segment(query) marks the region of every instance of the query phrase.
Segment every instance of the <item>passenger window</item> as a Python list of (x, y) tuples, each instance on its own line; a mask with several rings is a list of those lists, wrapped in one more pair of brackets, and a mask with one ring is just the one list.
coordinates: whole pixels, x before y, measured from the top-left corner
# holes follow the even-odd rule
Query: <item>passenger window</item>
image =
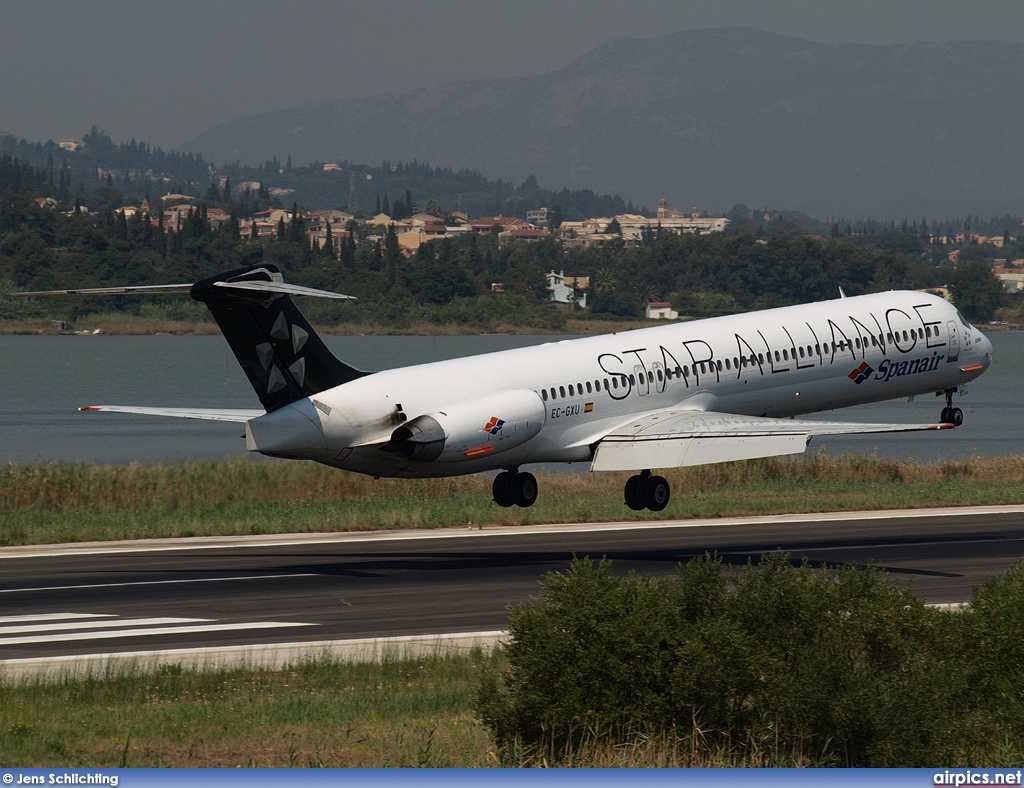
[(805, 352), (803, 347), (801, 346), (799, 349), (799, 354), (800, 358), (804, 358), (805, 356)]
[(758, 353), (757, 356), (758, 363), (759, 365), (763, 365), (764, 361), (764, 357), (762, 353)]
[(548, 400), (548, 396), (547, 391), (542, 389), (541, 391), (542, 399), (542, 400), (546, 402)]
[(684, 377), (688, 377), (689, 375), (689, 369), (688, 365), (684, 365), (682, 369), (682, 373)]
[(647, 373), (648, 380), (649, 384), (654, 382), (654, 377), (653, 372), (649, 371)]
[(550, 388), (550, 396), (553, 401), (556, 397), (556, 393), (554, 388)]
[(856, 349), (860, 349), (860, 338), (858, 337), (854, 339)]
[(635, 376), (632, 374), (627, 377), (631, 386), (635, 386), (636, 384), (636, 380)]
[(604, 389), (605, 391), (609, 391), (609, 379), (605, 378), (607, 379), (604, 379)]
[(588, 394), (592, 393), (592, 387), (590, 382), (588, 381), (586, 384), (586, 389)]
[(564, 386), (559, 386), (559, 391), (561, 398), (565, 398), (566, 394)]
[(774, 355), (776, 363), (781, 361), (780, 353), (778, 351), (774, 351)]
[(660, 370), (657, 370), (657, 378), (660, 383), (663, 379), (663, 377), (662, 370), (658, 369)]
[(569, 384), (568, 388), (569, 390), (569, 395), (570, 397), (575, 396), (575, 393), (573, 384)]
[(726, 370), (730, 370), (731, 372), (731, 363), (728, 357), (725, 361), (725, 366)]
[(611, 380), (612, 388), (617, 389), (618, 385), (617, 378), (613, 377)]

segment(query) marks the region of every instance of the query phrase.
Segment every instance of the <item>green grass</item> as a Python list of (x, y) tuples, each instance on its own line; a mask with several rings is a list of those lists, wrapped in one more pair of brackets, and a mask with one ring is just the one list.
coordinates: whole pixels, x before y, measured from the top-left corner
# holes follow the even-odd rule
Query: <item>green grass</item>
[(621, 490), (627, 474), (564, 474), (539, 477), (541, 496), (534, 507), (502, 509), (490, 500), (490, 474), (431, 480), (377, 480), (306, 462), (198, 462), (153, 466), (11, 465), (0, 468), (0, 544), (13, 545), (105, 540), (273, 533), (327, 532), (411, 528), (511, 526), (544, 523), (674, 519), (788, 513), (1024, 503), (1024, 457), (986, 458), (926, 465), (848, 456), (817, 455), (805, 458), (761, 460), (674, 470), (666, 474), (672, 484), (673, 500), (663, 513), (634, 512), (623, 506)]
[(84, 767), (389, 766), (486, 766), (490, 737), (470, 712), (474, 683), (481, 667), (501, 658), (476, 652), (466, 656), (409, 660), (396, 659), (377, 664), (311, 662), (278, 672), (240, 669), (201, 673), (172, 666), (157, 671), (19, 685), (0, 683), (0, 761), (7, 765)]

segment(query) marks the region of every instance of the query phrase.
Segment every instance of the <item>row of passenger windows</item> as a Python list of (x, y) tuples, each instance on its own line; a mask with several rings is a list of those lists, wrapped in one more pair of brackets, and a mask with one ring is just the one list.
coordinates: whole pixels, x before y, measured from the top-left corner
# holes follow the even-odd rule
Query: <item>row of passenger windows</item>
[[(694, 374), (704, 375), (710, 373), (737, 370), (756, 364), (761, 365), (773, 362), (785, 362), (798, 359), (819, 357), (828, 352), (838, 353), (853, 349), (858, 350), (869, 346), (877, 347), (883, 344), (883, 335), (879, 334), (877, 338), (873, 335), (837, 342), (802, 346), (796, 348), (771, 351), (769, 356), (760, 353), (720, 360), (695, 363), (692, 370)], [(559, 386), (540, 390), (543, 401), (562, 399), (594, 393), (607, 392), (637, 385), (636, 376), (631, 375), (614, 375), (609, 378)], [(937, 328), (926, 325), (925, 329), (910, 329), (884, 335), (885, 340), (890, 344), (940, 336)], [(646, 371), (649, 384), (680, 377), (687, 377), (692, 373), (689, 365), (666, 370)]]

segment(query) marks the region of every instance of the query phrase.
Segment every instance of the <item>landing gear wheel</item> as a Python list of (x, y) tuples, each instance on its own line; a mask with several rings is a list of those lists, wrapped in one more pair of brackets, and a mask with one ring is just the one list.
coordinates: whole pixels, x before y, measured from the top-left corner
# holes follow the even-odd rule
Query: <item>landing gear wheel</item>
[(500, 506), (505, 508), (513, 506), (516, 502), (513, 498), (512, 489), (513, 474), (508, 471), (503, 471), (494, 478), (492, 485), (492, 493), (494, 501)]
[(953, 425), (957, 427), (962, 425), (964, 417), (962, 409), (956, 407), (951, 409), (951, 418), (950, 420)]
[(624, 503), (631, 509), (637, 511), (645, 509), (646, 505), (643, 494), (644, 484), (643, 480), (640, 475), (634, 475), (629, 478), (626, 483), (624, 489)]
[(533, 505), (537, 498), (538, 494), (538, 486), (535, 477), (531, 474), (527, 472), (522, 472), (516, 474), (512, 479), (511, 485), (512, 497), (514, 502), (517, 506), (525, 508)]
[(647, 508), (652, 511), (660, 511), (666, 508), (670, 499), (670, 488), (667, 480), (659, 476), (651, 476), (645, 483), (643, 493), (643, 497)]
[(940, 417), (940, 423), (952, 423), (953, 418), (951, 412), (954, 409), (950, 407), (945, 407), (942, 411)]

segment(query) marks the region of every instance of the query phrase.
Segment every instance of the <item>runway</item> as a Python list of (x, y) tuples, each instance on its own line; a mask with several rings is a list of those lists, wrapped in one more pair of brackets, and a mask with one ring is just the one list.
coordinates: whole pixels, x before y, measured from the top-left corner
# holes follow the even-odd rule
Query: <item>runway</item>
[(566, 569), (573, 555), (611, 558), (617, 572), (671, 573), (678, 563), (707, 551), (719, 553), (727, 563), (742, 565), (776, 549), (816, 564), (875, 564), (900, 581), (913, 580), (913, 591), (930, 603), (967, 602), (973, 588), (1015, 563), (1024, 553), (1024, 506), (969, 509), (588, 525), (557, 525), (496, 529), (295, 535), (169, 540), (150, 542), (0, 548), (0, 661), (126, 653), (384, 638), (409, 635), (493, 632), (506, 628), (508, 606), (539, 593), (538, 580), (548, 571)]

